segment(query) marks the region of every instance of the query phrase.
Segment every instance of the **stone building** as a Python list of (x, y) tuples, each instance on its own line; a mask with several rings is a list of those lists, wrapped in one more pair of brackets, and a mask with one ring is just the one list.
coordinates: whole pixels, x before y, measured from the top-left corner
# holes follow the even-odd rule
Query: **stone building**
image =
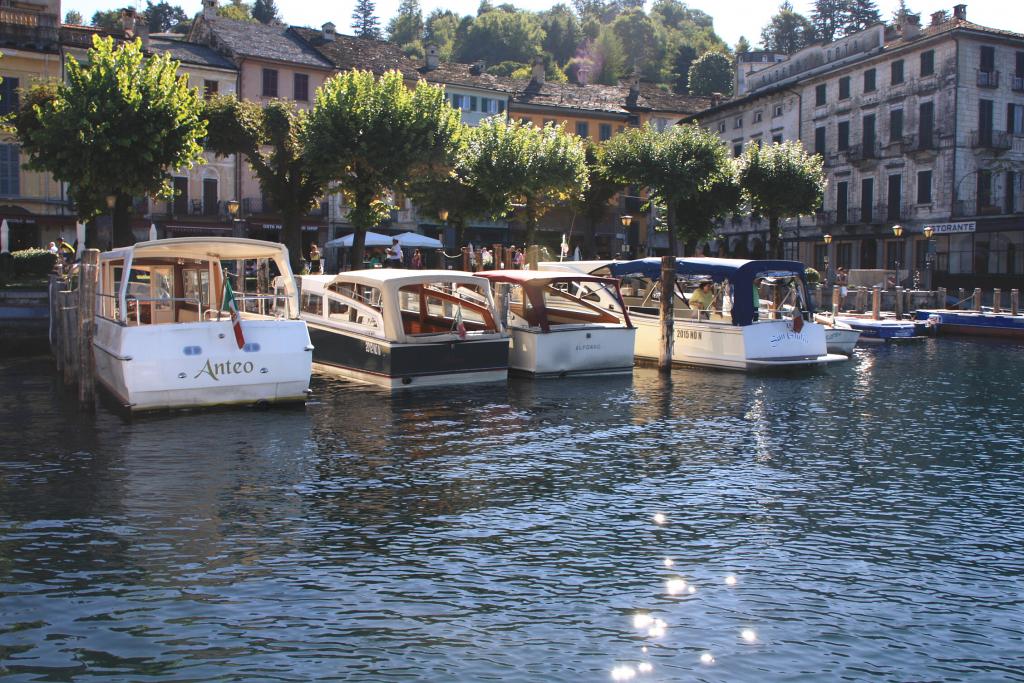
[[(914, 269), (946, 286), (1019, 286), (1024, 264), (1024, 203), (1020, 197), (1024, 165), (1024, 35), (969, 23), (965, 5), (957, 5), (951, 14), (937, 11), (923, 28), (917, 15), (904, 16), (896, 27), (875, 26), (827, 44), (814, 45), (784, 59), (768, 58), (742, 65), (739, 95), (698, 115), (701, 124), (717, 131), (737, 154), (745, 144), (795, 139), (823, 157), (829, 184), (819, 213), (786, 222), (783, 233), (786, 255), (823, 268), (826, 252), (823, 235), (832, 235), (831, 265), (852, 268), (902, 268), (901, 279), (909, 285)], [(745, 216), (725, 221), (722, 243), (728, 253), (761, 255), (768, 222)], [(931, 243), (923, 236), (926, 225), (935, 231)], [(903, 225), (904, 235), (896, 239), (891, 227)]]

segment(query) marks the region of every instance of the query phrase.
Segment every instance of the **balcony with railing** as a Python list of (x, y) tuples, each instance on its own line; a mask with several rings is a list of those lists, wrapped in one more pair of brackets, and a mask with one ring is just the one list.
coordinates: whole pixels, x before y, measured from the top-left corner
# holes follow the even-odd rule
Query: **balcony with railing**
[(923, 134), (919, 133), (910, 134), (903, 137), (903, 152), (906, 154), (931, 154), (937, 151), (938, 145), (937, 146), (938, 134), (934, 131), (929, 131)]
[(973, 131), (971, 135), (971, 147), (977, 149), (1003, 151), (1009, 151), (1012, 147), (1012, 137), (1006, 132), (987, 129)]
[(907, 209), (903, 204), (890, 206), (888, 203), (880, 203), (875, 205), (873, 211), (874, 223), (882, 223), (902, 220), (908, 217)]
[(847, 158), (850, 163), (859, 164), (869, 163), (878, 159), (881, 152), (881, 148), (879, 142), (859, 142), (851, 145), (845, 152)]
[(999, 71), (985, 71), (979, 69), (977, 73), (977, 86), (987, 88), (997, 88), (999, 83)]
[(7, 45), (20, 46), (29, 46), (41, 49), (56, 48), (58, 44), (58, 18), (54, 15), (23, 9), (11, 7), (0, 7), (0, 43)]
[(1024, 92), (1024, 75), (1017, 75), (1012, 77), (1011, 82), (1011, 87), (1014, 92)]

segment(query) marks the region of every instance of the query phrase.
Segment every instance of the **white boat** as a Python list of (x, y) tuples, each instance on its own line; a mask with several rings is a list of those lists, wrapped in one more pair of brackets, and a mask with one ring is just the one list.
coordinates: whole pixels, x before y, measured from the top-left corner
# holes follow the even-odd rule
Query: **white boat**
[(815, 314), (815, 322), (822, 325), (825, 330), (827, 349), (829, 353), (840, 353), (848, 356), (852, 354), (853, 350), (861, 335), (861, 331), (853, 329), (848, 323), (834, 319), (830, 314)]
[[(813, 321), (813, 309), (809, 302), (803, 264), (795, 261), (704, 258), (676, 258), (677, 288), (674, 294), (674, 324), (673, 363), (740, 370), (755, 370), (817, 366), (847, 360), (845, 355), (828, 353), (824, 328)], [(635, 354), (638, 359), (656, 360), (660, 357), (661, 329), (658, 304), (652, 299), (660, 293), (661, 258), (648, 258), (632, 261), (611, 262), (594, 273), (608, 272), (615, 276), (642, 278), (648, 283), (645, 305), (629, 307), (630, 319), (637, 329)], [(777, 283), (778, 300), (773, 301), (768, 319), (759, 317), (753, 294), (756, 277)], [(682, 289), (688, 284), (711, 280), (717, 288), (714, 302), (707, 308), (691, 307)], [(788, 304), (791, 308), (788, 314), (783, 311)]]
[[(632, 371), (635, 333), (619, 291), (618, 280), (568, 272), (513, 270), (498, 270), (478, 273), (493, 283), (509, 285), (508, 328), (512, 335), (510, 361), (510, 369), (536, 376), (566, 376), (628, 373)], [(599, 301), (611, 301), (603, 306)]]
[(508, 374), (509, 336), (499, 323), (488, 279), (457, 271), (439, 270), (369, 269), (330, 275), (302, 276), (300, 280), (301, 317), (307, 322), (315, 348), (314, 364), (335, 374), (389, 388), (450, 385), (478, 382), (504, 382)]
[[(239, 238), (199, 237), (148, 241), (102, 253), (97, 291), (94, 350), (97, 381), (130, 411), (240, 404), (264, 404), (305, 401), (309, 390), (312, 350), (305, 323), (298, 319), (297, 293), (289, 266), (288, 252), (282, 244)], [(247, 269), (259, 273), (266, 284), (271, 263), (280, 272), (280, 296), (246, 293), (245, 281), (231, 274), (239, 291), (234, 297), (239, 311), (237, 331), (227, 308), (226, 266), (243, 275)]]

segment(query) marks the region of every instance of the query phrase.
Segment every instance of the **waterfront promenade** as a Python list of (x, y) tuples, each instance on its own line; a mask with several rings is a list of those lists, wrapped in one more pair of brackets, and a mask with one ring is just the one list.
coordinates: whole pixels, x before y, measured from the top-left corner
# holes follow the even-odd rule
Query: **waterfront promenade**
[(936, 338), (912, 346), (856, 350), (853, 360), (814, 374), (772, 377), (675, 368), (668, 379), (644, 367), (624, 378), (537, 382), (391, 394), (315, 375), (314, 400), (303, 410), (237, 410), (147, 416), (128, 422), (105, 409), (83, 416), (44, 356), (0, 360), (0, 544), (0, 675), (7, 680), (174, 680), (523, 681), (832, 680), (1010, 680), (1024, 677), (1019, 653), (1024, 636), (1019, 597), (1024, 589), (1024, 418), (1020, 417), (1020, 345)]

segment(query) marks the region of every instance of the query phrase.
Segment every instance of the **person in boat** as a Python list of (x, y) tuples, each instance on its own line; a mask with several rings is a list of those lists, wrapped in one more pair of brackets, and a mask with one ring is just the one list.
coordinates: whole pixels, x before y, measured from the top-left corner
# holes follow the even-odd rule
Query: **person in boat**
[(708, 280), (701, 282), (696, 290), (691, 295), (689, 304), (691, 308), (698, 311), (701, 318), (706, 319), (710, 317), (710, 310), (716, 297), (712, 287), (713, 283)]

